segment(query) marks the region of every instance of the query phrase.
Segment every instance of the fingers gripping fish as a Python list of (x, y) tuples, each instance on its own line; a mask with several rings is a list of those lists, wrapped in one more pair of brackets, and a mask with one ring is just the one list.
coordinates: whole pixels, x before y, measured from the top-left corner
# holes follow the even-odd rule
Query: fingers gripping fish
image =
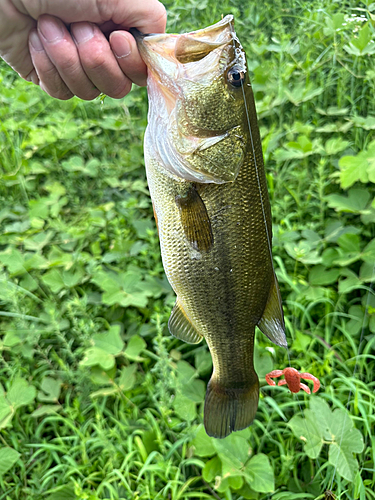
[(157, 222), (164, 268), (169, 282), (178, 296), (168, 324), (170, 333), (183, 341), (194, 344), (205, 338), (213, 359), (213, 373), (207, 389), (204, 412), (204, 423), (207, 434), (220, 438), (250, 425), (255, 416), (259, 397), (259, 381), (253, 365), (255, 325), (277, 345), (287, 346), (279, 290), (272, 263), (270, 240), (271, 236), (271, 215), (254, 100), (247, 69), (245, 54), (233, 30), (233, 16), (227, 16), (215, 25), (192, 33), (179, 35), (169, 34), (143, 35), (133, 30), (142, 57), (148, 67), (149, 114), (144, 146), (148, 182)]

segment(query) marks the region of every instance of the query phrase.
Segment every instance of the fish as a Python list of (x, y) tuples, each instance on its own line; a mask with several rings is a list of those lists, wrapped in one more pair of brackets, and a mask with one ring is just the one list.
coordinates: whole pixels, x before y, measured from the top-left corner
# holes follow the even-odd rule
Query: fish
[(130, 30), (136, 40), (140, 54), (148, 69), (147, 87), (149, 103), (148, 120), (144, 141), (144, 151), (147, 179), (160, 241), (161, 254), (165, 273), (177, 297), (168, 324), (169, 332), (175, 337), (190, 344), (197, 344), (205, 339), (212, 357), (214, 370), (207, 386), (204, 407), (204, 427), (209, 436), (220, 438), (248, 427), (255, 418), (259, 397), (259, 380), (254, 368), (254, 342), (256, 325), (275, 345), (287, 347), (281, 297), (273, 265), (271, 245), (272, 232), (271, 213), (255, 104), (244, 50), (234, 30), (234, 17), (228, 15), (212, 26), (182, 34), (143, 34), (134, 29)]

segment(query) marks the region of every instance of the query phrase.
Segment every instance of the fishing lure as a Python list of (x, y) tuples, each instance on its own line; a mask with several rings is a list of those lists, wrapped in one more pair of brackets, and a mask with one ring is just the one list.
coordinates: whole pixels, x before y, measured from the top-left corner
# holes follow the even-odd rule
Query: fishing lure
[(305, 372), (301, 373), (297, 370), (291, 367), (288, 367), (283, 370), (274, 370), (269, 373), (265, 376), (266, 382), (270, 385), (275, 386), (276, 384), (272, 379), (284, 375), (284, 379), (279, 381), (278, 384), (279, 386), (283, 385), (287, 385), (289, 389), (292, 393), (298, 393), (302, 388), (306, 393), (310, 394), (311, 392), (308, 386), (301, 382), (301, 378), (313, 381), (314, 385), (313, 389), (313, 393), (315, 393), (319, 390), (320, 386), (320, 381), (314, 376), (309, 373)]

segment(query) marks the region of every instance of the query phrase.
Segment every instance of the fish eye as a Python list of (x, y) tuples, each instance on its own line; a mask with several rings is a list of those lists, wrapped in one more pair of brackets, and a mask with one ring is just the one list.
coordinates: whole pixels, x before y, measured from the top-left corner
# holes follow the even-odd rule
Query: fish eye
[(245, 73), (241, 69), (237, 67), (233, 67), (228, 71), (227, 75), (227, 79), (231, 86), (237, 88), (241, 87), (243, 84), (245, 80)]

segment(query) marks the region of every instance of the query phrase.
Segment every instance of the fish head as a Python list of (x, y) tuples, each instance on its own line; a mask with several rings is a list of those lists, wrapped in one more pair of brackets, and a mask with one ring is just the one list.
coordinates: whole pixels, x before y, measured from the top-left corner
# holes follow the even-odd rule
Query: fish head
[(245, 54), (234, 32), (232, 16), (228, 16), (212, 26), (190, 33), (178, 35), (173, 34), (135, 35), (140, 53), (148, 68), (149, 122), (146, 140), (149, 151), (169, 173), (189, 181), (204, 183), (218, 183), (231, 182), (235, 180), (243, 163), (248, 143), (248, 128), (246, 114), (245, 95), (250, 84), (247, 70)]

